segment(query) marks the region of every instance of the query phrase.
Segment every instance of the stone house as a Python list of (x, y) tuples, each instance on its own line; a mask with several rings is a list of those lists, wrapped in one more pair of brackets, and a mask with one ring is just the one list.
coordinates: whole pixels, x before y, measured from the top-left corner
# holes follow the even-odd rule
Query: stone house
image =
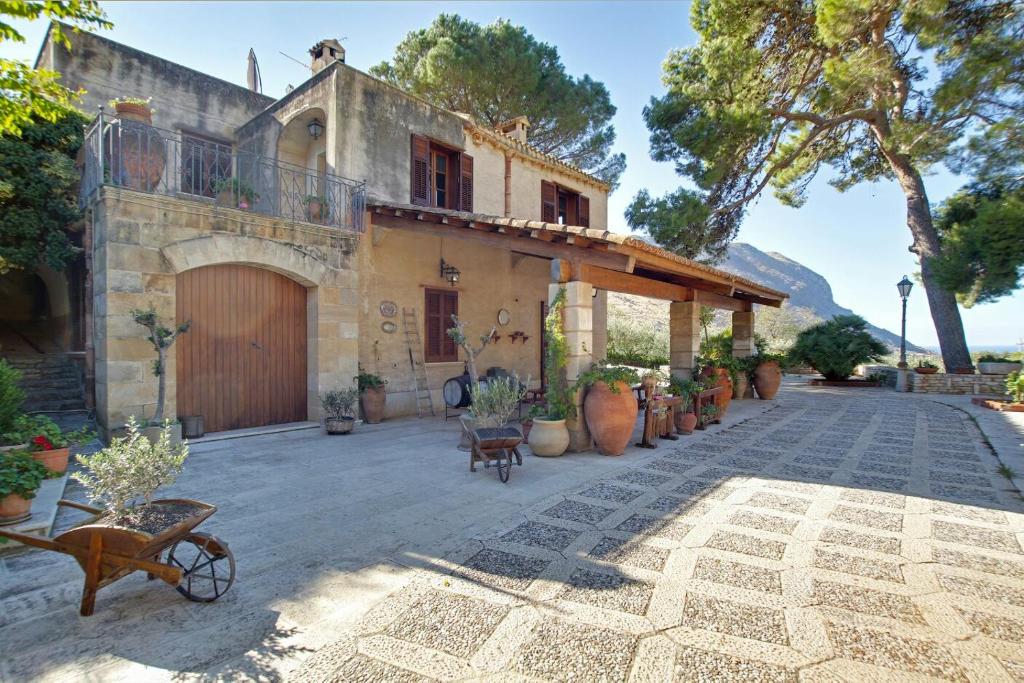
[[(359, 367), (388, 379), (388, 415), (406, 415), (444, 407), (441, 391), (446, 379), (463, 374), (463, 357), (445, 333), (454, 312), (476, 337), (496, 325), (497, 337), (480, 359), (480, 368), (497, 367), (542, 384), (542, 325), (548, 300), (562, 288), (567, 289), (566, 324), (572, 377), (605, 354), (607, 290), (625, 291), (672, 300), (672, 371), (686, 374), (698, 346), (697, 312), (703, 303), (733, 311), (737, 353), (749, 354), (754, 304), (778, 306), (786, 295), (608, 230), (607, 184), (530, 146), (528, 121), (521, 116), (492, 131), (466, 115), (442, 110), (346, 65), (341, 43), (330, 39), (313, 46), (310, 78), (277, 100), (92, 34), (76, 33), (70, 53), (46, 36), (36, 65), (59, 71), (66, 86), (85, 89), (84, 109), (101, 112), (86, 133), (82, 181), (84, 261), (71, 292), (80, 298), (80, 349), (85, 361), (88, 391), (104, 431), (116, 430), (131, 415), (151, 417), (156, 399), (152, 349), (129, 311), (153, 306), (165, 320), (192, 321), (192, 329), (179, 339), (168, 366), (168, 416), (201, 414), (209, 431), (319, 419), (319, 393), (351, 385)], [(152, 99), (152, 125), (121, 120), (106, 103), (123, 96)], [(590, 444), (584, 425), (572, 425), (576, 449)]]

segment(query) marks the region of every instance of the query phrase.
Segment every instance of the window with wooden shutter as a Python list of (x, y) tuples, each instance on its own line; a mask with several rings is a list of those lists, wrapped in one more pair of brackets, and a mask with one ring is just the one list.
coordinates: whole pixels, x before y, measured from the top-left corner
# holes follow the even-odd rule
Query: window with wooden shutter
[(458, 350), (456, 344), (447, 334), (447, 330), (453, 327), (452, 315), (458, 315), (458, 291), (425, 289), (425, 322), (424, 358), (426, 362), (445, 362), (458, 360)]
[(547, 181), (542, 181), (541, 186), (541, 220), (545, 222), (554, 223), (557, 221), (556, 205), (557, 199), (557, 190), (554, 184)]
[(411, 203), (416, 205), (431, 206), (430, 189), (431, 185), (430, 176), (431, 161), (430, 156), (430, 144), (427, 138), (417, 135), (412, 135), (411, 140)]
[(590, 227), (589, 216), (589, 198), (581, 195), (578, 199), (578, 225), (582, 227)]
[(460, 177), (459, 210), (469, 212), (473, 212), (473, 157), (467, 154), (463, 153), (459, 155), (460, 159)]

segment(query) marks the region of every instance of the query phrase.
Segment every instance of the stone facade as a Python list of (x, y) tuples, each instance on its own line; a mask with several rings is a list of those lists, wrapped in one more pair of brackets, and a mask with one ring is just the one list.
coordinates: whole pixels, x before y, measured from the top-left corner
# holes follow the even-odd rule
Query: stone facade
[(1005, 385), (1006, 375), (989, 375), (973, 374), (967, 375), (939, 373), (927, 375), (910, 371), (908, 375), (910, 390), (916, 393), (956, 394), (1002, 396), (1006, 394)]

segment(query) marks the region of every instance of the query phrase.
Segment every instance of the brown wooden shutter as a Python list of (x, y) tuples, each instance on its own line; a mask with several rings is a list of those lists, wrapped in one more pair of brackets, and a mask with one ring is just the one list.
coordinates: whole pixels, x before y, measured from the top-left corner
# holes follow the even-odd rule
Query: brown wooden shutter
[(425, 290), (425, 361), (430, 362), (435, 362), (441, 358), (443, 345), (441, 336), (443, 332), (442, 321), (442, 293), (434, 290)]
[(589, 227), (589, 198), (581, 195), (578, 198), (578, 225), (582, 227)]
[(442, 355), (444, 360), (453, 361), (458, 360), (458, 353), (456, 343), (446, 332), (454, 326), (453, 316), (458, 316), (458, 293), (454, 291), (450, 292), (445, 292), (443, 296), (443, 307), (442, 328), (443, 338)]
[(411, 138), (411, 204), (429, 206), (430, 202), (430, 147), (429, 140), (425, 137), (413, 134)]
[(460, 191), (458, 209), (464, 211), (469, 212), (473, 212), (473, 157), (462, 152), (459, 156), (460, 166), (460, 183), (459, 187)]
[(553, 223), (557, 222), (557, 194), (556, 187), (553, 183), (546, 181), (542, 181), (541, 186), (541, 220), (545, 222)]

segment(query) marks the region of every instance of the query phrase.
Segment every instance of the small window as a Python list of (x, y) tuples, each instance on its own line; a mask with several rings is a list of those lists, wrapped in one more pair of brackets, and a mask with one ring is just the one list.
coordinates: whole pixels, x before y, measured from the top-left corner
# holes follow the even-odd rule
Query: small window
[(541, 180), (541, 220), (548, 223), (556, 223), (562, 225), (573, 225), (585, 227), (589, 227), (589, 199), (572, 190), (563, 187), (551, 182)]
[(447, 362), (458, 361), (458, 349), (454, 341), (448, 336), (447, 331), (454, 326), (452, 316), (458, 314), (458, 292), (453, 290), (425, 289), (425, 308), (424, 325), (425, 329), (424, 350), (424, 358), (426, 362)]
[(436, 143), (425, 137), (413, 134), (411, 148), (411, 204), (471, 212), (473, 208), (473, 158), (465, 153)]
[(433, 181), (434, 205), (439, 208), (450, 208), (448, 198), (448, 168), (449, 154), (446, 152), (432, 151), (433, 169)]

